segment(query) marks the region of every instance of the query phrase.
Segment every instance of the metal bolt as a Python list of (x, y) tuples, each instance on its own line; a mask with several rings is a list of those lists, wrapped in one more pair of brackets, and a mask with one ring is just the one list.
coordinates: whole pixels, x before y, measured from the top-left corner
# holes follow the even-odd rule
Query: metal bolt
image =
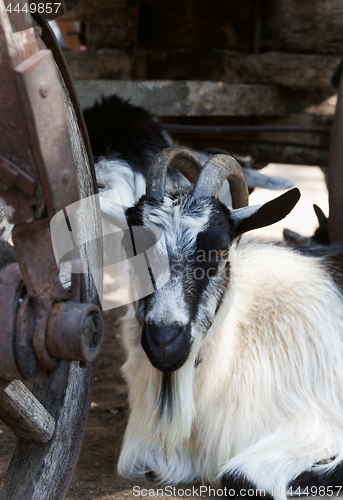
[(39, 89), (40, 94), (42, 98), (46, 98), (48, 95), (50, 91), (50, 85), (46, 82), (42, 82)]
[(62, 172), (62, 183), (63, 185), (67, 185), (69, 182), (70, 176), (68, 171), (66, 170)]

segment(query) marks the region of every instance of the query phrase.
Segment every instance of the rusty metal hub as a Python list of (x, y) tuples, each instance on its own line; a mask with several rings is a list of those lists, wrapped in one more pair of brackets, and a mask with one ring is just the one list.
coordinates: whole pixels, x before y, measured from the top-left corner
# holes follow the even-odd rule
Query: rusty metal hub
[[(9, 380), (16, 379), (26, 380), (41, 384), (50, 376), (52, 371), (58, 369), (62, 360), (74, 360), (86, 364), (94, 360), (100, 349), (103, 325), (101, 313), (98, 307), (93, 304), (75, 302), (74, 300), (60, 301), (53, 304), (44, 322), (47, 326), (44, 335), (44, 351), (49, 356), (46, 364), (41, 355), (42, 347), (40, 342), (35, 341), (35, 336), (38, 331), (36, 314), (33, 300), (28, 293), (22, 278), (18, 264), (9, 264), (0, 273), (0, 316), (3, 320), (0, 339), (0, 378)], [(83, 277), (79, 274), (74, 274), (72, 280), (72, 288), (70, 296), (77, 300), (79, 282)]]

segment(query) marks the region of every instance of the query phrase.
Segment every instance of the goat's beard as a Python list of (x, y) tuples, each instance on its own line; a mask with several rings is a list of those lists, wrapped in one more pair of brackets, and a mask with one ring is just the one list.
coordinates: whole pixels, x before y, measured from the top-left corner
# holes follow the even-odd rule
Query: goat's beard
[(118, 470), (121, 475), (128, 477), (144, 478), (148, 472), (154, 471), (156, 480), (164, 480), (171, 471), (167, 471), (168, 458), (172, 455), (178, 457), (176, 463), (180, 464), (180, 460), (184, 455), (185, 445), (190, 438), (195, 417), (194, 387), (195, 361), (199, 353), (201, 345), (201, 336), (195, 336), (198, 341), (193, 343), (188, 359), (180, 369), (169, 374), (165, 378), (163, 373), (152, 366), (141, 345), (140, 338), (140, 328), (131, 308), (123, 330), (123, 339), (128, 354), (128, 358), (122, 369), (123, 375), (129, 386), (130, 417), (126, 430), (122, 449), (118, 465)]
[(159, 418), (163, 418), (163, 415), (168, 406), (169, 417), (172, 418), (173, 412), (173, 407), (175, 403), (174, 395), (173, 382), (173, 374), (168, 372), (164, 372), (162, 376), (162, 384), (159, 396), (160, 410), (160, 414)]
[(159, 392), (155, 411), (150, 407), (151, 416), (154, 412), (154, 424), (151, 430), (153, 438), (157, 443), (166, 460), (177, 448), (181, 447), (184, 442), (190, 438), (195, 411), (194, 406), (193, 381), (194, 377), (194, 361), (193, 356), (190, 356), (184, 365), (177, 371), (170, 373), (163, 373), (159, 372), (156, 374), (159, 382)]
[(142, 463), (148, 449), (157, 449), (165, 461), (173, 452), (181, 447), (190, 437), (195, 414), (194, 404), (193, 383), (195, 367), (194, 366), (196, 355), (191, 353), (185, 364), (178, 370), (172, 373), (163, 373), (152, 366), (144, 353), (140, 360), (139, 367), (130, 381), (130, 392), (129, 396), (131, 409), (130, 419), (126, 431), (123, 450), (135, 442), (136, 451), (134, 460), (140, 461), (139, 468), (144, 467)]

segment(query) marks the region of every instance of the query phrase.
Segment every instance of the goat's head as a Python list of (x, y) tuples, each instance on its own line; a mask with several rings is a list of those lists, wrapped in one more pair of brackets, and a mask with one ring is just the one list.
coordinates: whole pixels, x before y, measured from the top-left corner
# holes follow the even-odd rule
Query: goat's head
[[(296, 204), (301, 194), (296, 188), (263, 205), (248, 207), (248, 190), (240, 165), (229, 155), (219, 154), (212, 157), (203, 167), (192, 154), (179, 148), (168, 148), (157, 155), (148, 174), (146, 196), (126, 212), (130, 226), (142, 226), (153, 233), (159, 232), (163, 237), (168, 256), (169, 280), (152, 294), (138, 301), (136, 305), (136, 316), (142, 327), (141, 343), (152, 365), (163, 372), (172, 372), (180, 368), (188, 358), (191, 352), (195, 361), (203, 339), (211, 325), (224, 293), (228, 287), (230, 273), (229, 248), (245, 232), (272, 224), (284, 218)], [(181, 192), (165, 193), (165, 180), (168, 167), (172, 167), (184, 174), (193, 185)], [(226, 208), (217, 198), (220, 189), (226, 178), (229, 182), (233, 203), (233, 209)]]

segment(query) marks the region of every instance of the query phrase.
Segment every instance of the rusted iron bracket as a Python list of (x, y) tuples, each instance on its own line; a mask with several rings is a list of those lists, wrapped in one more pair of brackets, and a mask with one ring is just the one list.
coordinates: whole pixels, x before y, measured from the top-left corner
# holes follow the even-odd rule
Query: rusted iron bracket
[[(6, 87), (8, 100), (0, 99), (0, 126), (5, 132), (0, 139), (0, 193), (6, 204), (5, 209), (8, 220), (15, 224), (12, 235), (18, 264), (7, 265), (0, 273), (0, 316), (2, 320), (0, 340), (0, 379), (10, 380), (19, 379), (42, 383), (56, 370), (64, 373), (70, 360), (79, 361), (85, 365), (96, 358), (100, 348), (102, 333), (102, 317), (98, 307), (87, 303), (82, 276), (78, 274), (73, 275), (71, 292), (65, 291), (61, 284), (52, 246), (49, 223), (52, 217), (58, 212), (79, 199), (78, 185), (68, 126), (57, 73), (51, 50), (34, 50), (35, 44), (31, 41), (31, 55), (13, 61), (10, 50), (5, 43), (0, 50), (0, 69), (5, 81), (14, 83), (11, 88)], [(63, 378), (55, 374), (55, 389), (58, 389), (58, 380)], [(12, 123), (21, 123), (17, 130)], [(9, 116), (8, 125), (3, 117)]]
[(0, 316), (4, 321), (1, 329), (0, 344), (0, 377), (7, 380), (19, 379), (42, 383), (47, 379), (53, 370), (60, 369), (64, 371), (67, 365), (59, 360), (77, 360), (85, 364), (93, 360), (98, 353), (101, 340), (102, 326), (102, 320), (100, 312), (97, 306), (81, 302), (85, 297), (83, 276), (79, 273), (72, 276), (72, 288), (69, 294), (63, 290), (63, 298), (68, 300), (60, 300), (52, 304), (43, 297), (39, 297), (40, 303), (35, 307), (36, 300), (31, 297), (27, 292), (18, 264), (9, 264), (0, 273)]

